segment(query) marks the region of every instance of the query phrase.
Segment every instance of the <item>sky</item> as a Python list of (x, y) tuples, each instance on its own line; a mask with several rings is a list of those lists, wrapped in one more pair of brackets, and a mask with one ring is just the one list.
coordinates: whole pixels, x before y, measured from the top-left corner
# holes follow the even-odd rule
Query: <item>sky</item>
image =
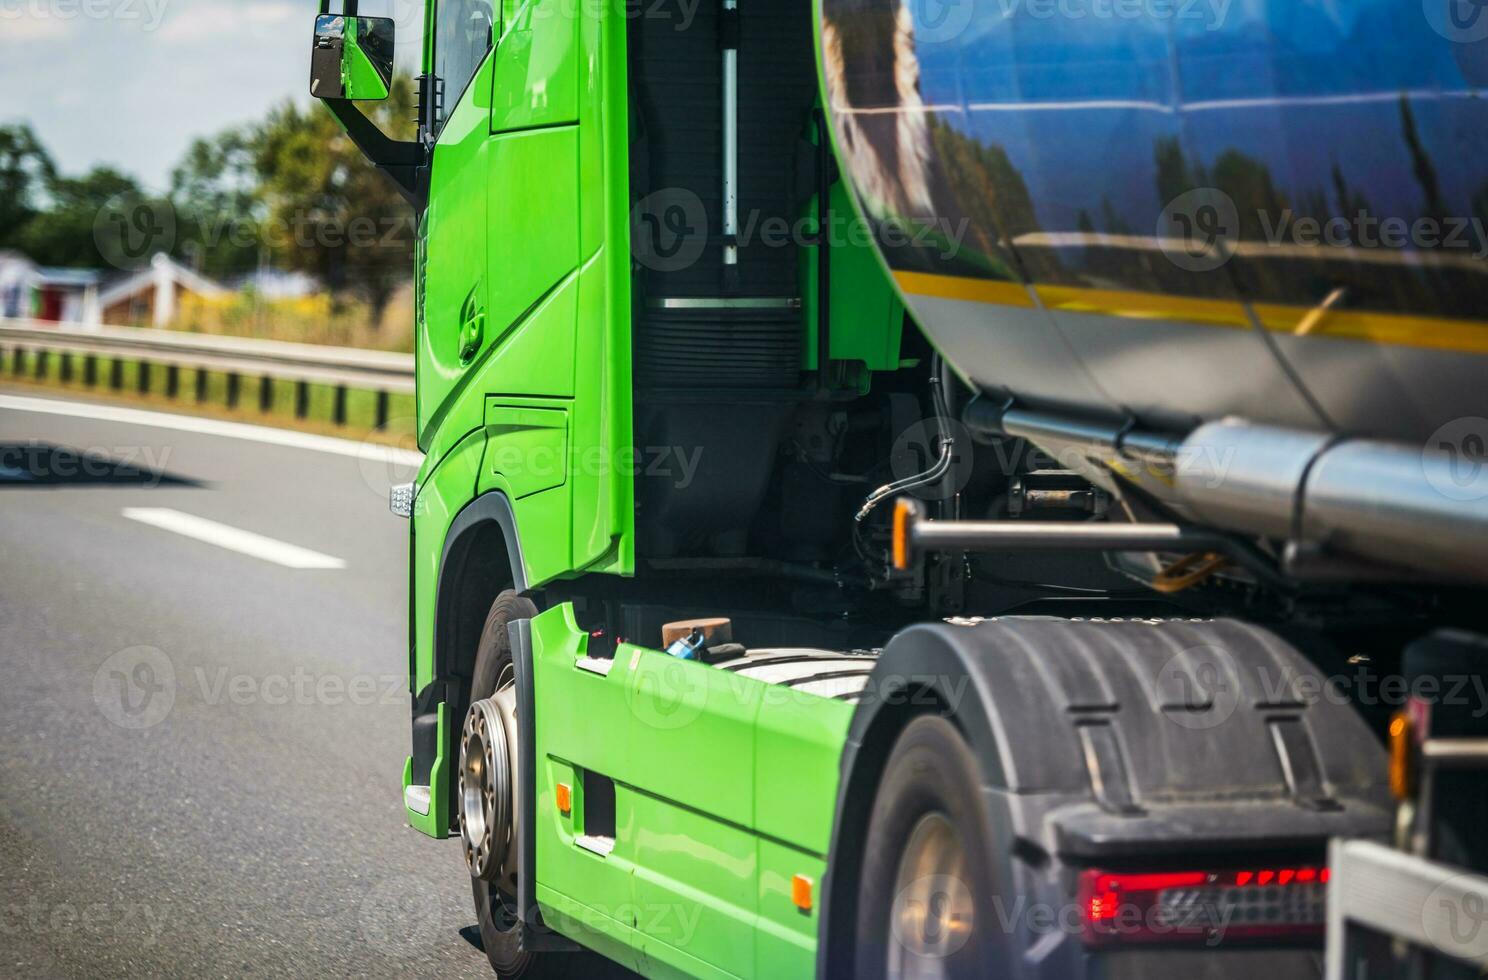
[[(166, 190), (172, 169), (195, 137), (261, 118), (271, 106), (291, 98), (308, 103), (308, 66), (317, 0), (0, 0), (0, 124), (28, 122), (66, 175), (77, 174), (106, 163), (135, 176), (153, 191)], [(416, 72), (423, 0), (362, 0), (360, 14), (395, 17), (399, 67)]]

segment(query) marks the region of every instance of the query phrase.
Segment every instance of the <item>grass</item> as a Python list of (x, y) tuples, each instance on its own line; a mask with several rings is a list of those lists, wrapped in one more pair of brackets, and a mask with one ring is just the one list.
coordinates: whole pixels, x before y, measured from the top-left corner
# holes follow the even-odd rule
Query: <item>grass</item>
[(350, 299), (339, 299), (323, 293), (292, 299), (262, 299), (244, 291), (213, 299), (183, 295), (172, 329), (188, 332), (286, 341), (324, 345), (409, 352), (413, 349), (413, 308), (412, 287), (404, 285), (394, 295), (381, 315), (381, 323), (374, 327), (371, 309), (366, 303)]
[[(414, 396), (390, 393), (387, 397), (387, 425), (377, 428), (377, 392), (369, 390), (346, 389), (344, 425), (335, 424), (336, 387), (313, 383), (306, 384), (307, 403), (304, 419), (296, 416), (297, 383), (290, 381), (273, 381), (266, 411), (261, 405), (261, 379), (256, 376), (240, 376), (236, 406), (228, 406), (230, 379), (225, 373), (181, 367), (176, 371), (176, 392), (173, 398), (168, 389), (170, 371), (165, 365), (97, 356), (94, 385), (86, 384), (84, 356), (48, 352), (43, 363), (39, 350), (25, 351), (0, 350), (0, 383), (38, 389), (85, 394), (91, 398), (345, 437), (411, 447), (414, 435)], [(198, 377), (204, 377), (203, 397), (198, 401)], [(64, 364), (69, 359), (70, 379), (63, 381)]]

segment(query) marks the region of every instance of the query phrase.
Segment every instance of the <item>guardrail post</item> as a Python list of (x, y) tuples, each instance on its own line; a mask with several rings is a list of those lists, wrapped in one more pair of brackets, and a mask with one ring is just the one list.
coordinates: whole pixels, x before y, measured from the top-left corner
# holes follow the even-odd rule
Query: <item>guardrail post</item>
[(389, 407), (389, 394), (384, 390), (378, 390), (376, 397), (376, 420), (375, 427), (380, 430), (386, 428), (388, 423)]
[(259, 395), (259, 409), (261, 413), (267, 413), (271, 410), (273, 394), (272, 379), (267, 375), (263, 375), (260, 380)]
[(150, 392), (151, 386), (151, 366), (149, 362), (145, 361), (139, 361), (137, 367), (136, 389), (139, 394), (146, 394)]
[(175, 364), (167, 365), (166, 374), (166, 394), (169, 399), (175, 399), (179, 391), (179, 366)]
[(309, 395), (308, 383), (302, 380), (296, 382), (295, 393), (295, 416), (299, 419), (305, 419), (308, 413)]
[(207, 394), (208, 373), (205, 369), (197, 368), (195, 373), (194, 386), (194, 391), (195, 401), (200, 404), (206, 400)]
[(70, 384), (72, 380), (72, 357), (70, 353), (65, 351), (60, 354), (59, 375), (60, 381), (65, 384)]
[(25, 349), (19, 346), (15, 348), (12, 363), (12, 373), (18, 376), (23, 374), (25, 369)]
[(35, 372), (35, 378), (38, 380), (45, 380), (48, 368), (48, 359), (49, 351), (42, 349), (37, 352)]
[(89, 354), (84, 359), (84, 382), (87, 387), (94, 387), (97, 383), (97, 360), (96, 356)]
[(119, 358), (115, 357), (110, 359), (110, 388), (116, 391), (122, 389), (123, 385), (123, 363)]
[(346, 423), (346, 416), (347, 388), (343, 385), (338, 385), (335, 390), (334, 411), (334, 423), (338, 426), (344, 426)]
[(239, 398), (240, 376), (236, 373), (229, 373), (227, 376), (227, 384), (226, 403), (228, 408), (236, 408), (238, 403)]

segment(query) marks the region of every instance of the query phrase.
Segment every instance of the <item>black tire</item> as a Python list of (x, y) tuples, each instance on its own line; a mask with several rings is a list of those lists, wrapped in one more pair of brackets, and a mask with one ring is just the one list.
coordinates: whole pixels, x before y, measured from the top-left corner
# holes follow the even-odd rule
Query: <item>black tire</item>
[[(472, 892), (483, 946), (492, 968), (504, 980), (560, 980), (632, 975), (603, 957), (587, 952), (534, 953), (521, 950), (513, 896), (503, 895), (493, 883), (472, 876)], [(508, 589), (498, 596), (487, 615), (477, 650), (471, 688), (471, 702), (493, 695), (511, 665), (511, 652), (507, 627), (509, 623), (534, 617), (539, 611), (531, 601)]]
[[(922, 716), (908, 724), (893, 746), (871, 809), (857, 897), (853, 976), (873, 980), (915, 971), (915, 966), (941, 966), (949, 978), (986, 978), (1000, 975), (995, 934), (992, 825), (980, 792), (981, 775), (973, 755), (954, 725), (939, 716)], [(923, 861), (925, 834), (940, 840), (955, 840), (961, 859), (948, 866)], [(930, 912), (919, 919), (898, 915), (911, 902)], [(906, 864), (912, 840), (922, 860)]]

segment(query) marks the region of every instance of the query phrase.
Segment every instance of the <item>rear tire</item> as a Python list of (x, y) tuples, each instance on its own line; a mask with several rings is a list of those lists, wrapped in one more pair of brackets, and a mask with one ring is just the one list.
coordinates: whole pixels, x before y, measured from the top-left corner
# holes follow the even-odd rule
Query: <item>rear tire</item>
[(980, 790), (981, 776), (973, 755), (954, 725), (939, 716), (922, 716), (908, 724), (891, 750), (871, 811), (859, 883), (853, 976), (870, 980), (916, 977), (940, 977), (971, 980), (1000, 975), (994, 933), (992, 866), (993, 845), (990, 821)]
[[(472, 891), (483, 946), (492, 968), (504, 980), (560, 980), (632, 975), (606, 959), (590, 952), (560, 952), (534, 953), (522, 950), (514, 896), (503, 885), (471, 875)], [(513, 682), (511, 651), (507, 624), (536, 617), (538, 610), (531, 601), (508, 589), (498, 596), (487, 615), (477, 650), (470, 695), (471, 703), (492, 697), (499, 689)], [(514, 826), (531, 816), (525, 813), (514, 813)]]

